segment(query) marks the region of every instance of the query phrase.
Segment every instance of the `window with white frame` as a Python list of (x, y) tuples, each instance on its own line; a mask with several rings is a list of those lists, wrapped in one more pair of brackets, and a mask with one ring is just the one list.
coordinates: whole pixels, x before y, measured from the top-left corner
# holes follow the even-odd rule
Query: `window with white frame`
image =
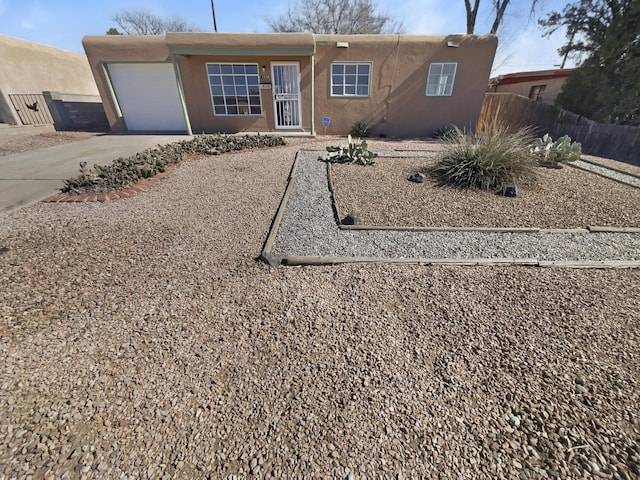
[(251, 115), (262, 115), (262, 110), (260, 90), (258, 64), (220, 63), (207, 63), (207, 71), (211, 94), (214, 114), (220, 116)]
[(452, 96), (453, 87), (457, 68), (457, 63), (431, 63), (427, 81), (426, 96)]
[(370, 90), (371, 63), (358, 63), (351, 62), (347, 63), (331, 63), (331, 96), (360, 96), (365, 97), (369, 96)]

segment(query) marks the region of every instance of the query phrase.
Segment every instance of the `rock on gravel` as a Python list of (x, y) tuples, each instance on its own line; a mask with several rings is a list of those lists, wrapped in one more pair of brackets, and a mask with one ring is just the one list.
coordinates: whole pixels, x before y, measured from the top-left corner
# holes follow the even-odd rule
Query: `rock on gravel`
[[(640, 188), (624, 185), (583, 170), (566, 166), (561, 169), (536, 168), (537, 183), (529, 185), (518, 185), (517, 195), (512, 198), (476, 189), (462, 189), (440, 185), (427, 174), (424, 184), (416, 184), (406, 180), (416, 172), (428, 173), (428, 169), (435, 164), (434, 152), (426, 151), (421, 158), (378, 158), (375, 165), (364, 167), (358, 165), (336, 164), (331, 166), (336, 202), (341, 213), (356, 209), (360, 212), (362, 225), (420, 226), (431, 227), (515, 227), (542, 228), (586, 228), (590, 226), (603, 226), (640, 227)], [(600, 173), (604, 169), (581, 161), (580, 164)], [(624, 177), (640, 186), (640, 179), (625, 175)]]
[[(640, 235), (636, 233), (584, 233), (580, 232), (500, 233), (473, 231), (464, 232), (442, 231), (421, 232), (393, 230), (373, 230), (364, 232), (342, 231), (337, 226), (332, 208), (325, 163), (318, 161), (318, 152), (301, 152), (292, 188), (272, 252), (281, 257), (302, 256), (387, 257), (413, 259), (535, 259), (539, 261), (637, 261), (640, 255)], [(377, 202), (380, 211), (392, 211), (403, 206), (386, 203), (383, 199)], [(371, 203), (366, 203), (351, 205), (355, 211), (369, 207)], [(366, 226), (367, 221), (358, 216), (358, 224)], [(408, 204), (407, 212), (415, 212)], [(417, 154), (407, 151), (406, 156)], [(502, 197), (501, 201), (511, 201)]]
[(639, 305), (640, 271), (617, 271), (396, 266), (272, 267), (255, 262), (282, 194), (297, 146), (188, 161), (149, 191), (126, 200), (96, 204), (40, 204), (5, 215), (0, 223), (0, 442), (0, 478), (290, 478), (294, 476), (352, 478), (580, 478), (589, 475), (628, 479), (640, 476), (640, 427), (638, 420), (640, 364)]

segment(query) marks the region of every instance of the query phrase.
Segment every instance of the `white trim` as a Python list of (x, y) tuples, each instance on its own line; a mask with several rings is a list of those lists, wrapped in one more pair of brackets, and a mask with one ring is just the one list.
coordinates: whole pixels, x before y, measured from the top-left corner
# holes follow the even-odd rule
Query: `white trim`
[[(261, 92), (257, 95), (250, 95), (248, 89), (249, 87), (247, 82), (247, 95), (239, 95), (247, 97), (249, 111), (248, 113), (222, 113), (216, 113), (214, 101), (214, 96), (220, 96), (224, 97), (228, 96), (223, 91), (222, 95), (214, 95), (213, 90), (213, 86), (211, 82), (211, 76), (218, 75), (222, 77), (223, 73), (217, 74), (211, 74), (208, 69), (209, 65), (241, 65), (245, 66), (250, 65), (256, 67), (256, 75), (258, 79), (258, 83), (257, 87), (260, 91), (260, 69), (258, 63), (250, 62), (205, 62), (205, 70), (209, 87), (211, 107), (213, 115), (217, 117), (264, 117), (264, 109), (262, 103), (262, 96)], [(258, 97), (260, 101), (260, 113), (251, 113), (250, 96)], [(229, 106), (225, 102), (225, 110), (228, 112)], [(252, 74), (242, 73), (246, 80), (247, 76)], [(237, 101), (239, 94), (234, 94)]]
[(186, 125), (187, 134), (192, 136), (192, 129), (186, 103), (186, 97), (184, 91), (180, 70), (177, 58), (173, 53), (171, 57), (174, 69), (178, 91), (179, 96), (182, 109)]
[[(329, 87), (330, 97), (339, 98), (343, 97), (356, 98), (366, 98), (371, 97), (371, 82), (373, 70), (373, 62), (361, 61), (337, 61), (330, 64), (329, 75)], [(334, 94), (333, 91), (334, 84), (333, 83), (333, 69), (334, 65), (369, 65), (369, 72), (367, 76), (367, 95), (358, 95), (357, 90), (358, 84), (356, 79), (355, 90), (356, 94), (348, 94), (344, 93), (340, 94)], [(342, 87), (344, 92), (345, 83), (344, 85), (344, 78), (346, 77), (346, 73), (342, 73), (343, 80)], [(358, 73), (356, 69), (356, 77), (358, 76)]]
[[(430, 64), (425, 91), (425, 95), (432, 97), (452, 96), (455, 83), (455, 79), (457, 72), (457, 62), (435, 62)], [(445, 75), (443, 73), (444, 66), (450, 66), (453, 65), (453, 72)], [(430, 85), (435, 85), (436, 89), (437, 89), (435, 93), (429, 93), (429, 89)], [(440, 72), (435, 74), (434, 67), (440, 68)], [(449, 77), (451, 77), (451, 81), (449, 83)], [(433, 79), (438, 81), (430, 81)], [(441, 81), (444, 79), (444, 83)]]
[[(301, 91), (300, 84), (300, 62), (271, 62), (272, 95), (273, 99), (274, 115), (274, 123), (276, 129), (302, 129)], [(297, 91), (295, 92), (280, 92), (279, 89), (284, 85), (278, 85), (275, 72), (276, 68), (282, 66), (295, 66), (295, 71), (296, 79), (292, 85)], [(279, 102), (287, 102), (284, 107), (292, 105), (290, 102), (294, 102), (296, 111), (293, 112), (293, 118), (297, 120), (297, 124), (285, 125), (280, 125), (278, 120), (279, 106)]]
[(178, 88), (175, 70), (172, 62), (108, 62), (105, 67), (108, 74), (118, 107), (127, 131), (145, 131), (182, 132), (187, 131), (188, 127)]

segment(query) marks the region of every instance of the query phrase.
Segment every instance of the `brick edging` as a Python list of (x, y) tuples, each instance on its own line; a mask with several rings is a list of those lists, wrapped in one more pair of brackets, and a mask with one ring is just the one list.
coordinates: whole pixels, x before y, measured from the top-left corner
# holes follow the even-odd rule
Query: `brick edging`
[(58, 194), (47, 197), (41, 202), (50, 203), (63, 203), (67, 202), (72, 203), (105, 202), (129, 197), (145, 191), (150, 187), (168, 175), (180, 165), (184, 160), (189, 159), (186, 157), (179, 162), (172, 164), (163, 172), (159, 173), (154, 176), (142, 180), (137, 183), (119, 191), (99, 194), (82, 194), (78, 195)]

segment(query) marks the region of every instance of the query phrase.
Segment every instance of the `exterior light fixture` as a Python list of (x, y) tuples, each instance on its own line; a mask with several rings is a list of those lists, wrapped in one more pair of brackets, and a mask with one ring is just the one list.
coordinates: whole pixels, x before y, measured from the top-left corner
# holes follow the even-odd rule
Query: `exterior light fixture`
[(460, 46), (460, 43), (455, 41), (448, 41), (447, 44), (448, 47), (452, 47), (456, 48)]
[(337, 47), (340, 48), (347, 48), (349, 47), (349, 43), (348, 42), (344, 42), (338, 41), (336, 44)]

